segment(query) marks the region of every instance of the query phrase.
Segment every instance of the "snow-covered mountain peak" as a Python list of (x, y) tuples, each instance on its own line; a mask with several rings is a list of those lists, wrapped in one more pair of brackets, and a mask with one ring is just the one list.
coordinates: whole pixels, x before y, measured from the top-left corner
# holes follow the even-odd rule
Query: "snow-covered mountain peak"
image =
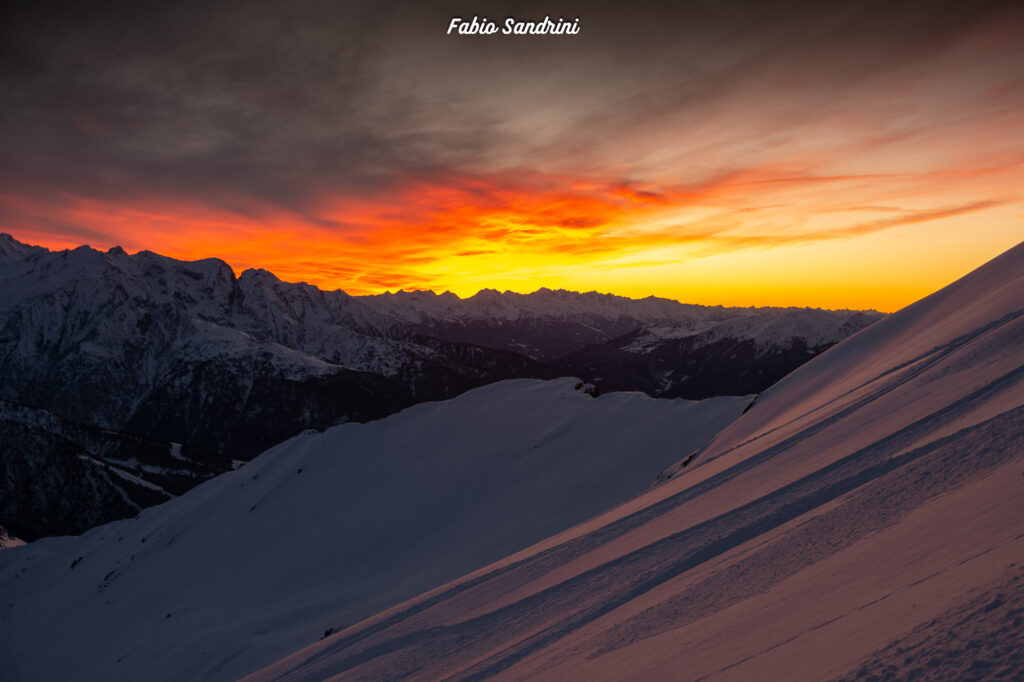
[(0, 258), (7, 260), (19, 260), (26, 259), (33, 255), (38, 255), (47, 251), (45, 248), (22, 243), (14, 239), (10, 234), (4, 233), (0, 233)]
[(466, 299), (467, 301), (478, 300), (490, 301), (502, 299), (506, 295), (496, 289), (490, 288), (485, 288), (480, 290), (475, 294)]
[(283, 282), (276, 275), (271, 272), (261, 268), (249, 268), (242, 271), (239, 276), (239, 281), (249, 281), (261, 283), (275, 284)]

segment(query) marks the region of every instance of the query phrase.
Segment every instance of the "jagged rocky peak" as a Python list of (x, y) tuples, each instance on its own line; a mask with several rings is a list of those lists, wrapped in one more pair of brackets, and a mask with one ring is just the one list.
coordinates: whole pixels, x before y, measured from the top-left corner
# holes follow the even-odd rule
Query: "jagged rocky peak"
[(47, 253), (49, 251), (42, 247), (30, 245), (20, 242), (7, 233), (0, 233), (0, 258), (12, 260), (19, 260), (26, 259), (35, 254)]
[[(492, 288), (485, 288), (480, 290), (475, 294), (467, 299), (465, 299), (470, 301), (474, 300), (482, 300), (486, 301), (499, 300), (503, 298), (502, 292)], [(511, 293), (510, 291), (505, 293)]]
[(265, 284), (274, 284), (282, 282), (279, 278), (271, 272), (261, 268), (248, 268), (239, 275), (239, 282), (249, 282)]

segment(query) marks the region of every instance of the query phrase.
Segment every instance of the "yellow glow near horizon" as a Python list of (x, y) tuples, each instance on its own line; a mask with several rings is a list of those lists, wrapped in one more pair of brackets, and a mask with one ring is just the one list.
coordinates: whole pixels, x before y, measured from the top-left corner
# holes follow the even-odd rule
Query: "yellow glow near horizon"
[[(939, 288), (1017, 243), (1024, 234), (1024, 207), (1017, 188), (1024, 185), (1024, 163), (989, 168), (873, 177), (854, 175), (809, 175), (774, 167), (746, 171), (693, 186), (639, 184), (613, 178), (582, 180), (575, 177), (529, 174), (446, 178), (433, 184), (417, 183), (382, 196), (334, 196), (301, 215), (257, 204), (243, 215), (156, 198), (120, 204), (72, 198), (55, 205), (16, 205), (21, 214), (35, 218), (6, 226), (17, 238), (57, 249), (79, 244), (42, 226), (48, 223), (73, 224), (89, 233), (110, 235), (109, 241), (90, 240), (97, 249), (120, 245), (131, 251), (145, 249), (184, 259), (219, 257), (238, 270), (254, 266), (270, 270), (283, 279), (361, 294), (401, 289), (448, 290), (465, 297), (485, 287), (527, 293), (542, 287), (604, 292), (634, 297), (656, 296), (709, 305), (764, 305), (895, 310)], [(16, 199), (0, 196), (9, 213)]]
[[(775, 239), (763, 239), (765, 232), (734, 227), (736, 216), (723, 217), (707, 210), (684, 208), (673, 215), (685, 221), (673, 229), (671, 208), (602, 218), (595, 216), (566, 226), (567, 218), (544, 203), (544, 208), (519, 214), (503, 211), (478, 217), (471, 226), (455, 225), (437, 235), (430, 226), (419, 230), (396, 223), (377, 226), (357, 238), (332, 238), (330, 233), (304, 223), (279, 220), (259, 225), (241, 223), (228, 217), (196, 221), (185, 212), (81, 210), (78, 221), (108, 225), (119, 220), (133, 225), (128, 250), (148, 249), (185, 259), (221, 257), (234, 268), (263, 267), (287, 281), (305, 281), (327, 289), (341, 288), (355, 295), (402, 288), (448, 290), (466, 298), (484, 287), (528, 293), (542, 287), (604, 292), (637, 298), (652, 295), (708, 305), (761, 305), (896, 310), (960, 277), (1018, 242), (1024, 233), (1019, 206), (997, 205), (882, 229), (833, 233), (814, 221), (850, 219), (847, 213), (804, 219), (801, 231), (769, 230)], [(14, 237), (58, 249), (78, 245), (31, 231), (15, 231)], [(779, 211), (761, 217), (762, 223), (779, 223), (785, 218)], [(462, 206), (460, 221), (474, 220)], [(115, 245), (97, 243), (96, 249)]]

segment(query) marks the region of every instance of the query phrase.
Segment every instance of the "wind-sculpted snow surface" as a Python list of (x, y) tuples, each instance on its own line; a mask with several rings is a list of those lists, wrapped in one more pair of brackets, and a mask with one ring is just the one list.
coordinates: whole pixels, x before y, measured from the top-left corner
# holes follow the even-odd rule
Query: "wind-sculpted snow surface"
[(873, 326), (807, 364), (761, 395), (753, 407), (665, 482), (644, 495), (532, 547), (350, 627), (251, 676), (252, 680), (391, 679), (759, 679), (814, 680), (902, 671), (942, 678), (1024, 675), (1019, 632), (1020, 575), (1024, 557), (1024, 249), (1022, 244), (957, 282)]
[(317, 639), (545, 538), (646, 490), (661, 469), (705, 444), (751, 402), (749, 397), (723, 397), (703, 401), (657, 400), (635, 392), (593, 396), (574, 378), (552, 381), (514, 380), (477, 389), (450, 401), (421, 404), (385, 419), (300, 435), (268, 451), (240, 469), (214, 479), (165, 504), (144, 511), (139, 518), (101, 526), (78, 538), (51, 538), (0, 552), (0, 659), (5, 680), (130, 680), (237, 679)]

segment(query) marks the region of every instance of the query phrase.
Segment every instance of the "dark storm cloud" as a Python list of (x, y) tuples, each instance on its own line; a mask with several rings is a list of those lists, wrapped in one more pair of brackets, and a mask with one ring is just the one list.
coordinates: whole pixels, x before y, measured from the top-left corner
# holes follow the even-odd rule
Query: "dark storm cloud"
[[(303, 213), (323, 195), (382, 192), (415, 179), (517, 168), (604, 166), (625, 152), (603, 144), (624, 132), (702, 124), (719, 111), (763, 106), (765, 120), (817, 115), (894, 70), (929, 60), (971, 27), (1008, 12), (1000, 3), (832, 3), (824, 2), (574, 3), (428, 3), (410, 7), (380, 3), (321, 2), (27, 4), (3, 17), (0, 176), (6, 192), (27, 196), (72, 195), (101, 200), (144, 199), (151, 196), (188, 198), (241, 214), (257, 212), (261, 203)], [(444, 35), (450, 16), (580, 17), (584, 32), (573, 38), (457, 38)]]

